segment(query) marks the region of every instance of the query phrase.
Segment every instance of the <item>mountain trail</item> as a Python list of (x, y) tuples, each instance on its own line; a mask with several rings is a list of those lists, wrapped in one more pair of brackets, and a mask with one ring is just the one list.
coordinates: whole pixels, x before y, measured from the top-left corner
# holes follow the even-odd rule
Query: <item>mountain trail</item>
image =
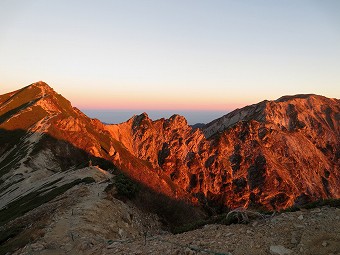
[(34, 242), (27, 245), (22, 249), (14, 254), (100, 254), (105, 249), (110, 239), (133, 238), (142, 236), (146, 224), (153, 227), (155, 229), (159, 229), (160, 227), (157, 217), (148, 215), (141, 212), (132, 205), (123, 203), (122, 201), (115, 199), (108, 199), (104, 190), (107, 185), (105, 180), (87, 185), (78, 185), (68, 191), (57, 200), (62, 201), (72, 200), (64, 206), (59, 206), (49, 222), (42, 231), (44, 232), (43, 236)]

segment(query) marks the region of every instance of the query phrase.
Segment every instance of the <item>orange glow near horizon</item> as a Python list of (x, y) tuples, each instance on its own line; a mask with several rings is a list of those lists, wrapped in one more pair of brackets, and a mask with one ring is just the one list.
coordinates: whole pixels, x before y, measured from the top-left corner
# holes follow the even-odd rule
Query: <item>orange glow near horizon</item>
[(143, 91), (140, 93), (132, 93), (108, 91), (105, 93), (95, 91), (91, 94), (88, 92), (84, 94), (84, 90), (81, 96), (72, 93), (65, 96), (72, 102), (72, 104), (81, 109), (94, 109), (103, 110), (107, 109), (126, 110), (136, 110), (136, 109), (144, 111), (151, 110), (179, 110), (202, 111), (216, 111), (233, 110), (251, 104), (259, 102), (254, 98), (245, 98), (240, 95), (233, 96), (232, 98), (227, 96), (223, 93), (220, 94), (212, 93), (203, 94), (195, 91), (190, 94), (184, 92), (176, 94), (170, 92), (168, 93), (148, 93)]
[(85, 102), (77, 100), (72, 101), (74, 106), (83, 109), (88, 109), (107, 110), (111, 109), (118, 110), (134, 110), (138, 109), (143, 111), (152, 110), (178, 110), (201, 111), (211, 111), (232, 110), (243, 107), (250, 104), (246, 102), (244, 103), (239, 103), (233, 102), (229, 103), (215, 102), (201, 102), (189, 101), (185, 102), (178, 100), (171, 101), (167, 100), (162, 101), (153, 99), (152, 101), (144, 100), (122, 99), (114, 99), (110, 101), (101, 101), (93, 100)]

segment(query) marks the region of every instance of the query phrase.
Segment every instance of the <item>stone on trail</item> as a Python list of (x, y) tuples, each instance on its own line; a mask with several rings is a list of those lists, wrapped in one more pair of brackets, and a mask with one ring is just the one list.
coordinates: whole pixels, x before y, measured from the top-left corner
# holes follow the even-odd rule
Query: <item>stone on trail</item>
[(274, 245), (270, 246), (270, 253), (274, 255), (282, 255), (291, 254), (292, 252), (292, 250), (288, 249), (281, 245)]

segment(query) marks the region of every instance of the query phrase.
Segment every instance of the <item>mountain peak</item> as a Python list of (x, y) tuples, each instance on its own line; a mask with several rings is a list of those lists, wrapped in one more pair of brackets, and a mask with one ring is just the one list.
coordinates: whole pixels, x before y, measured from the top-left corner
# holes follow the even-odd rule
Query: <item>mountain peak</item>
[(148, 120), (150, 120), (150, 118), (146, 112), (144, 112), (138, 115), (134, 115), (133, 117), (135, 121), (141, 121), (145, 119)]
[(185, 119), (185, 117), (181, 115), (177, 114), (173, 114), (170, 118), (171, 119)]
[(38, 86), (50, 87), (46, 82), (42, 81), (37, 81), (39, 82), (32, 83)]
[(249, 121), (253, 120), (261, 123), (270, 122), (278, 126), (283, 127), (289, 130), (292, 129), (291, 123), (301, 123), (297, 126), (304, 126), (303, 122), (309, 122), (310, 114), (313, 114), (314, 118), (318, 119), (317, 115), (323, 115), (325, 111), (322, 107), (322, 105), (329, 105), (333, 109), (332, 111), (336, 112), (336, 106), (338, 103), (336, 99), (331, 99), (320, 95), (310, 94), (299, 94), (295, 95), (289, 95), (283, 96), (276, 100), (271, 101), (265, 100), (256, 104), (250, 105), (233, 111), (207, 124), (204, 129), (204, 135), (208, 138), (231, 127), (241, 121)]
[(38, 81), (38, 82), (33, 83), (25, 88), (29, 89), (33, 89), (36, 88), (41, 90), (42, 92), (42, 94), (46, 94), (46, 92), (49, 93), (47, 92), (51, 93), (49, 92), (54, 92), (53, 88), (51, 87), (46, 83), (42, 81)]
[(274, 101), (277, 102), (283, 102), (296, 99), (306, 99), (311, 97), (314, 96), (320, 97), (320, 96), (313, 94), (298, 94), (294, 95), (286, 95), (281, 97)]
[(185, 117), (178, 114), (176, 114), (172, 115), (169, 119), (169, 121), (173, 123), (178, 126), (187, 126), (187, 121)]
[(27, 86), (27, 88), (36, 87), (43, 88), (52, 89), (46, 82), (42, 81), (37, 81), (39, 82), (35, 82)]
[(133, 127), (135, 128), (139, 127), (142, 123), (147, 122), (151, 122), (151, 120), (146, 112), (141, 113), (143, 114), (133, 116), (132, 121), (133, 119)]
[[(66, 116), (74, 116), (79, 115), (79, 112), (75, 112), (70, 102), (61, 95), (57, 93), (46, 83), (42, 81), (39, 81), (31, 84), (19, 90), (10, 93), (0, 101), (1, 107), (0, 114), (5, 114), (6, 117), (3, 116), (3, 122), (6, 122), (6, 129), (20, 128), (25, 130), (35, 125), (45, 117), (53, 118), (62, 113)], [(16, 117), (20, 114), (25, 117), (21, 120), (19, 125)]]

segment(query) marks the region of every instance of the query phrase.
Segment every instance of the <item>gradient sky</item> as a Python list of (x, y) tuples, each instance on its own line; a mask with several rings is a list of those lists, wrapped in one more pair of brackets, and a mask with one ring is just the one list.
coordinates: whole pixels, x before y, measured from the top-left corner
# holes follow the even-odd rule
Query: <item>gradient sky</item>
[(200, 110), (225, 111), (267, 99), (275, 99), (283, 95), (302, 93), (313, 93), (340, 99), (340, 1), (287, 0), (283, 1), (228, 0), (128, 0), (114, 1), (60, 0), (56, 1), (34, 0), (0, 0), (0, 94), (15, 90), (36, 81), (43, 80), (81, 109), (99, 109), (148, 111), (171, 110)]

